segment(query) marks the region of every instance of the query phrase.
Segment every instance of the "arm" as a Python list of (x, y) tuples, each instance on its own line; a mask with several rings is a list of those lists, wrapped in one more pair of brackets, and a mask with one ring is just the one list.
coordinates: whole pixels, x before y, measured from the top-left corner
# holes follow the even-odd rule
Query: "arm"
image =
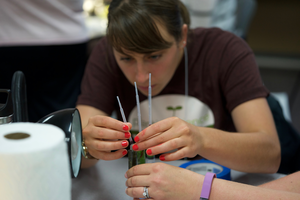
[[(128, 132), (131, 128), (131, 124), (129, 123), (126, 124), (122, 122), (107, 116), (107, 114), (100, 110), (90, 106), (82, 105), (78, 105), (77, 108), (80, 113), (83, 131), (82, 132), (84, 140), (90, 154), (94, 157), (98, 159), (107, 160), (111, 160), (118, 159), (122, 157), (128, 153), (124, 148), (128, 147), (128, 142), (126, 139), (130, 138), (130, 133)], [(94, 159), (87, 159), (83, 157), (81, 167), (86, 168), (90, 167), (96, 164), (98, 160)], [(112, 153), (111, 150), (118, 150)]]
[[(147, 186), (150, 197), (157, 200), (183, 200), (181, 199), (199, 200), (203, 182), (204, 176), (185, 169), (161, 163), (155, 163), (151, 164), (144, 164), (135, 166), (127, 171), (125, 175), (127, 179), (126, 184), (127, 187), (126, 194), (136, 199), (143, 198), (143, 187)], [(215, 178), (212, 183), (212, 187), (209, 200), (215, 200), (219, 199), (226, 200), (250, 200), (257, 199), (292, 200), (300, 199), (300, 193), (291, 192), (271, 188), (265, 188), (243, 184), (231, 181)], [(296, 188), (300, 183), (299, 175), (294, 174), (290, 177), (294, 180), (293, 184)], [(278, 179), (277, 182), (280, 183), (282, 179)], [(297, 191), (299, 192), (299, 186)], [(290, 184), (291, 188), (292, 184)]]
[(232, 112), (233, 119), (238, 132), (236, 133), (225, 132), (214, 128), (197, 127), (177, 118), (169, 118), (156, 123), (140, 132), (135, 139), (139, 141), (135, 149), (140, 150), (149, 148), (147, 154), (151, 151), (151, 155), (155, 155), (177, 149), (176, 152), (164, 154), (160, 156), (161, 160), (170, 161), (180, 159), (184, 157), (193, 157), (198, 154), (208, 159), (235, 170), (256, 173), (275, 173), (278, 169), (280, 161), (280, 146), (276, 130), (270, 110), (266, 101), (264, 98), (260, 98), (248, 101), (236, 107)]
[(236, 107), (232, 112), (232, 116), (238, 133), (229, 133), (225, 132), (222, 134), (219, 130), (213, 129), (208, 130), (204, 147), (201, 153), (202, 156), (217, 162), (227, 167), (241, 171), (263, 173), (276, 173), (280, 164), (280, 146), (274, 121), (266, 99), (261, 98), (246, 102)]
[(300, 171), (299, 171), (292, 174), (286, 176), (282, 178), (269, 182), (259, 186), (259, 187), (272, 189), (276, 190), (280, 190), (284, 191), (297, 193), (300, 194)]

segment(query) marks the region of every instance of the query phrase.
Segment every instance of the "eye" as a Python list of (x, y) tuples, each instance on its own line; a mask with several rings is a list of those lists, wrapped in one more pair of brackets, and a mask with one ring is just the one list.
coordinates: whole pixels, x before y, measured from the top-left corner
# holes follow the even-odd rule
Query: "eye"
[(121, 57), (120, 60), (123, 61), (131, 61), (133, 59), (129, 57)]
[(156, 60), (160, 58), (161, 56), (161, 54), (157, 54), (159, 55), (153, 55), (149, 56), (149, 59), (154, 60)]

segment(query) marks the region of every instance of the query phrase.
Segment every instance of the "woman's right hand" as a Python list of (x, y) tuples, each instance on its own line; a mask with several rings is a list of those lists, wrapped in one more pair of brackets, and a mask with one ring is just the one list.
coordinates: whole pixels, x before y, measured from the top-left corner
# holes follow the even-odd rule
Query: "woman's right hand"
[[(84, 127), (82, 132), (85, 144), (90, 154), (97, 159), (106, 160), (113, 160), (121, 158), (127, 154), (127, 150), (125, 149), (130, 143), (126, 140), (131, 136), (129, 131), (132, 126), (130, 123), (124, 123), (108, 116), (96, 115), (97, 116), (90, 117), (86, 126)], [(117, 151), (110, 152), (115, 149)]]

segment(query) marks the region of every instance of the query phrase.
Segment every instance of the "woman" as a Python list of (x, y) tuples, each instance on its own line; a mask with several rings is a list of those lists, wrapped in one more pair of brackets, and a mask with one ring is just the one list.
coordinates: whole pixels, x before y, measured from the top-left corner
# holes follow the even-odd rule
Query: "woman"
[[(127, 152), (129, 132), (137, 131), (134, 82), (137, 83), (141, 105), (143, 124), (143, 130), (134, 138), (137, 143), (133, 146), (133, 150), (140, 150), (147, 149), (147, 155), (160, 155), (160, 160), (169, 161), (199, 155), (232, 169), (247, 172), (273, 173), (277, 171), (280, 163), (280, 147), (273, 119), (266, 100), (269, 92), (262, 83), (253, 53), (244, 41), (232, 34), (216, 28), (207, 29), (203, 28), (189, 30), (189, 16), (187, 10), (181, 2), (176, 0), (113, 0), (109, 8), (107, 34), (95, 48), (89, 60), (82, 83), (82, 94), (78, 97), (77, 107), (81, 114), (85, 144), (91, 157), (106, 160), (111, 160), (123, 157)], [(147, 103), (149, 72), (152, 76), (153, 114), (153, 119), (155, 123), (148, 127), (147, 120), (148, 114), (145, 110)], [(126, 117), (130, 123), (121, 123), (121, 116), (118, 112), (118, 120), (109, 117), (114, 110), (119, 110), (116, 97), (120, 97)], [(88, 167), (96, 163), (96, 159), (84, 159), (82, 167)]]

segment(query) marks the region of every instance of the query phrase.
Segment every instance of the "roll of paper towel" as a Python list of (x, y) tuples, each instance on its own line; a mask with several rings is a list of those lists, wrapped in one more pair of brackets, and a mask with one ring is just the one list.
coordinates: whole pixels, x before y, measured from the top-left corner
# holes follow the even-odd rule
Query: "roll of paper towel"
[(7, 200), (71, 200), (71, 180), (67, 149), (67, 145), (64, 139), (65, 135), (61, 129), (55, 126), (47, 124), (23, 123), (12, 123), (10, 124), (0, 125), (0, 199)]

